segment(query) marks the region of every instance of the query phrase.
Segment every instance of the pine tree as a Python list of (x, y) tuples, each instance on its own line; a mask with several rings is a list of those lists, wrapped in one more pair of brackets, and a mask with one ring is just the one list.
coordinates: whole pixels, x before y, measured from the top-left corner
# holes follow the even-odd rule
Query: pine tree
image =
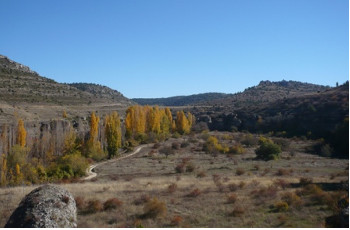
[(121, 129), (120, 120), (119, 116), (117, 112), (113, 112), (111, 115), (107, 115), (105, 119), (105, 134), (107, 141), (107, 148), (108, 154), (110, 158), (118, 154), (118, 148), (120, 148), (122, 144), (122, 140), (121, 138), (122, 134)]
[(20, 119), (18, 120), (17, 137), (17, 141), (16, 143), (22, 147), (24, 147), (26, 144), (26, 131), (24, 127), (24, 123), (22, 119)]

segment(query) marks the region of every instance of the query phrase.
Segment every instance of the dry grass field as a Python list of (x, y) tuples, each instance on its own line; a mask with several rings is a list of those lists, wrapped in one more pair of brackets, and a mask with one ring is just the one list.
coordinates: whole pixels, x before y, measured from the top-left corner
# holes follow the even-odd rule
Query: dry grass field
[[(164, 142), (146, 147), (130, 158), (104, 164), (96, 168), (97, 177), (89, 181), (59, 185), (66, 188), (74, 195), (79, 209), (78, 220), (78, 227), (326, 227), (326, 218), (339, 211), (339, 201), (348, 199), (348, 193), (344, 187), (349, 177), (349, 161), (322, 157), (305, 153), (305, 148), (313, 142), (293, 139), (284, 140), (284, 149), (279, 160), (273, 161), (256, 160), (255, 150), (257, 146), (244, 146), (245, 150), (244, 154), (207, 154), (202, 150), (205, 139), (208, 135), (216, 136), (221, 143), (231, 147), (241, 141), (244, 134), (235, 133), (212, 132), (208, 134), (200, 134), (176, 139), (172, 138)], [(24, 196), (35, 187), (0, 188), (0, 226), (4, 226), (8, 218)], [(172, 153), (168, 156), (162, 153)]]

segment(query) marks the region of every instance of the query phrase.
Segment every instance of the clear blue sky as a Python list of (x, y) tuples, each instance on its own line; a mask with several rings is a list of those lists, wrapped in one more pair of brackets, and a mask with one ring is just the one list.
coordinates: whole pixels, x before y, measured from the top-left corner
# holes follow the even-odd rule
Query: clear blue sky
[(119, 91), (128, 97), (162, 97), (209, 92), (233, 93), (258, 84), (260, 80), (278, 81), (284, 79), (334, 86), (336, 82), (342, 83), (349, 79), (349, 0), (109, 0), (84, 1), (72, 0), (36, 0), (30, 1), (0, 0), (0, 53), (31, 68), (40, 74), (60, 82), (91, 82), (108, 86)]

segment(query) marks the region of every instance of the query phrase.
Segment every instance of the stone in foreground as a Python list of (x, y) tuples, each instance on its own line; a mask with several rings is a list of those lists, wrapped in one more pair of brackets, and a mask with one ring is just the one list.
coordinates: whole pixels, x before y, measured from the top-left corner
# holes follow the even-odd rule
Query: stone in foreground
[(71, 194), (66, 190), (60, 187), (51, 185), (44, 185), (32, 191), (23, 199), (18, 207), (12, 214), (5, 227), (12, 228), (70, 228), (77, 227), (77, 212), (75, 200)]

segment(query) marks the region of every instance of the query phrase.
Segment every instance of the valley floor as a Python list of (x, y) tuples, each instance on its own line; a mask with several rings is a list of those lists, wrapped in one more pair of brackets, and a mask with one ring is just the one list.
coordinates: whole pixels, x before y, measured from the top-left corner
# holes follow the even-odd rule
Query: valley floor
[[(289, 139), (289, 148), (283, 152), (280, 159), (275, 161), (266, 161), (256, 160), (254, 151), (256, 147), (247, 147), (244, 154), (228, 156), (224, 154), (213, 155), (204, 153), (201, 148), (204, 142), (203, 134), (198, 134), (177, 139), (172, 138), (159, 145), (145, 147), (139, 152), (131, 157), (116, 161), (107, 162), (95, 168), (97, 176), (91, 180), (72, 184), (60, 184), (73, 194), (77, 201), (80, 211), (78, 217), (78, 227), (237, 227), (326, 227), (326, 217), (332, 216), (335, 210), (332, 205), (343, 197), (348, 197), (348, 193), (342, 186), (342, 181), (348, 181), (349, 161), (322, 157), (305, 153), (305, 148), (311, 142)], [(22, 198), (36, 186), (8, 188), (0, 189), (0, 226), (4, 226), (8, 217), (17, 206)], [(111, 198), (117, 198), (120, 202), (111, 210), (91, 209), (86, 213), (86, 206), (93, 201), (102, 203)], [(213, 132), (209, 133), (228, 145), (238, 142), (242, 133), (229, 133)], [(173, 149), (175, 153), (167, 157), (159, 152), (166, 146)], [(154, 198), (158, 199), (154, 203), (153, 215), (149, 215), (147, 204)], [(175, 168), (182, 168), (185, 172), (176, 172)], [(312, 185), (305, 185), (312, 181)]]

